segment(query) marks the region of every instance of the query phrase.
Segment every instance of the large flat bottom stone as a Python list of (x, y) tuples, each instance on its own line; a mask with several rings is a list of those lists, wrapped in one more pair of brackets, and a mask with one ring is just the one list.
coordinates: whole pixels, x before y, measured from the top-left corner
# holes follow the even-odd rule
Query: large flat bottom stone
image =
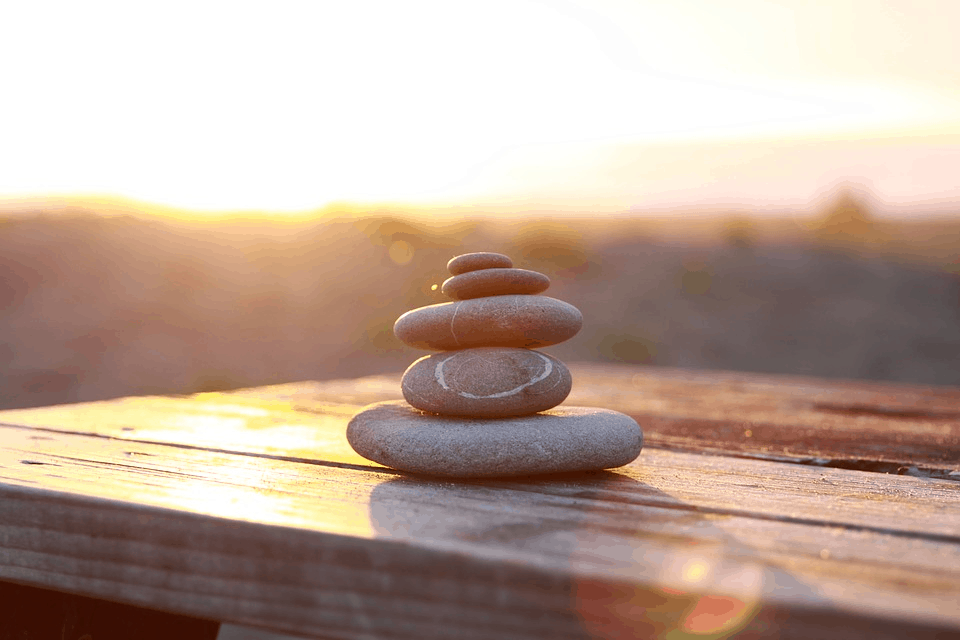
[(608, 469), (628, 464), (640, 454), (643, 441), (642, 431), (636, 421), (624, 414), (612, 410), (569, 406), (520, 417), (488, 419), (451, 417), (425, 413), (400, 400), (368, 405), (351, 420), (347, 429), (347, 439), (356, 452), (365, 458), (399, 470), (438, 476), (468, 478), (519, 476), (551, 473)]

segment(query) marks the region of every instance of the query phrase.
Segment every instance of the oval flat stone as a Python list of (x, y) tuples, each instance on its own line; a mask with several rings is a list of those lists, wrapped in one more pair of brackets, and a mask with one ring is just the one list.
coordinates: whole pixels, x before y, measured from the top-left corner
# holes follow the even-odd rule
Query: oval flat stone
[(546, 296), (504, 295), (430, 305), (406, 312), (394, 323), (395, 336), (409, 346), (430, 350), (455, 350), (474, 347), (495, 346), (530, 348), (558, 344), (576, 335), (582, 325), (582, 315), (577, 308), (567, 303)]
[(567, 367), (563, 363), (549, 355), (526, 349), (492, 347), (469, 349), (426, 356), (413, 363), (404, 373), (401, 383), (402, 392), (408, 403), (416, 408), (437, 414), (474, 417), (504, 417), (528, 415), (553, 408), (563, 402), (571, 390), (572, 378)]
[(512, 260), (507, 256), (502, 254), (491, 252), (476, 252), (457, 256), (448, 261), (447, 268), (451, 274), (456, 275), (476, 270), (492, 268), (509, 268), (513, 266)]
[(443, 282), (441, 292), (454, 299), (460, 300), (491, 296), (514, 294), (537, 294), (546, 290), (550, 284), (549, 278), (541, 273), (524, 269), (510, 268), (490, 268), (465, 273), (451, 277)]
[(356, 452), (365, 458), (399, 470), (438, 476), (467, 478), (521, 476), (538, 474), (609, 469), (627, 464), (639, 455), (643, 442), (642, 432), (636, 421), (621, 413), (605, 409), (581, 407), (564, 407), (528, 416), (496, 419), (463, 418), (425, 414), (400, 400), (369, 405), (351, 420), (347, 429), (347, 439)]

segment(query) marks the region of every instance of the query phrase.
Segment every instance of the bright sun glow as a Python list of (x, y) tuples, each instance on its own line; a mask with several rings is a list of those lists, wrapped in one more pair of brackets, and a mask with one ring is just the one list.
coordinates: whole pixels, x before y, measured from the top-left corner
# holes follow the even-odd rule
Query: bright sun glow
[[(621, 207), (645, 200), (665, 173), (605, 182), (610, 155), (646, 145), (799, 136), (824, 140), (857, 132), (878, 136), (900, 131), (960, 132), (959, 48), (951, 26), (960, 23), (960, 3), (857, 0), (845, 3), (742, 0), (720, 3), (693, 1), (491, 0), (469, 3), (421, 0), (366, 2), (19, 2), (0, 8), (0, 197), (52, 194), (110, 194), (196, 209), (304, 210), (336, 201), (440, 203), (505, 196), (610, 201)], [(924, 186), (936, 194), (952, 185)]]

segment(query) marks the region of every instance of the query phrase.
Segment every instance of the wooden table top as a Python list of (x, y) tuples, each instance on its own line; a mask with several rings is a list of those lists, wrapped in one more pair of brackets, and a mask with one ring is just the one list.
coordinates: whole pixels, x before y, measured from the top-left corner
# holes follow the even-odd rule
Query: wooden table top
[(364, 404), (399, 397), (399, 375), (292, 384), (184, 397), (144, 397), (0, 412), (0, 579), (228, 622), (323, 638), (498, 638), (951, 637), (960, 634), (960, 389), (626, 366), (571, 365), (575, 389), (566, 403), (612, 408), (636, 417), (645, 431), (645, 449), (634, 463), (611, 471), (518, 479), (458, 481), (425, 478), (388, 469), (357, 456), (344, 440), (346, 423)]

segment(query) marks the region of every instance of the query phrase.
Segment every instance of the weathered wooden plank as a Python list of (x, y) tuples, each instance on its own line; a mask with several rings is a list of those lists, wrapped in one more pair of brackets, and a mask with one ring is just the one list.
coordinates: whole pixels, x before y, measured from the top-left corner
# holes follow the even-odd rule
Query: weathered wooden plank
[[(607, 407), (634, 416), (644, 427), (648, 444), (688, 450), (711, 450), (759, 456), (776, 456), (850, 468), (916, 474), (956, 471), (960, 480), (960, 389), (955, 388), (717, 371), (694, 371), (668, 368), (571, 363), (574, 385), (566, 404)], [(285, 399), (306, 410), (334, 402), (357, 404), (400, 398), (398, 374), (345, 380), (280, 385), (239, 392), (244, 395)]]
[[(937, 470), (960, 471), (960, 389), (956, 388), (707, 371), (582, 365), (574, 369), (574, 393), (570, 401), (588, 405), (609, 403), (612, 407), (644, 420), (656, 444), (684, 448), (715, 447), (730, 452), (777, 454), (806, 458), (819, 458), (822, 464), (838, 461), (891, 463), (875, 469), (909, 472), (911, 467), (931, 467)], [(587, 383), (578, 389), (577, 380)]]
[(19, 410), (0, 411), (0, 424), (28, 426), (63, 432), (98, 435), (121, 439), (163, 443), (230, 451), (312, 459), (380, 467), (354, 453), (345, 440), (345, 423), (361, 408), (356, 405), (330, 403), (323, 405), (316, 403), (308, 407), (283, 399), (262, 398), (240, 394), (204, 393), (191, 396), (171, 397), (134, 397), (105, 401)]
[[(459, 637), (581, 637), (599, 620), (617, 618), (631, 601), (668, 603), (657, 625), (681, 627), (704, 594), (737, 602), (725, 624), (740, 625), (765, 611), (830, 611), (960, 628), (960, 613), (954, 605), (960, 595), (960, 502), (952, 482), (661, 451), (644, 452), (639, 462), (619, 472), (496, 482), (440, 482), (372, 468), (353, 468), (19, 428), (0, 428), (0, 577), (194, 615), (332, 637), (446, 637), (455, 624)], [(802, 488), (823, 486), (811, 496)]]
[(236, 625), (225, 624), (221, 625), (217, 640), (297, 640), (298, 637), (266, 630)]
[[(960, 533), (960, 520), (949, 506), (960, 497), (960, 483), (949, 481), (934, 483), (905, 479), (897, 480), (883, 474), (836, 475), (839, 470), (827, 468), (791, 469), (767, 460), (736, 461), (725, 457), (675, 454), (649, 447), (637, 462), (620, 471), (657, 492), (641, 497), (669, 507), (664, 494), (703, 509), (737, 512), (757, 517), (795, 518), (838, 525), (946, 536)], [(299, 395), (291, 399), (234, 394), (211, 393), (179, 398), (161, 397), (134, 398), (0, 413), (0, 421), (134, 441), (164, 443), (226, 452), (270, 455), (286, 459), (352, 465), (360, 468), (383, 469), (353, 452), (345, 438), (346, 422), (360, 407), (352, 405), (321, 404), (314, 399), (305, 411)], [(654, 471), (653, 461), (670, 459), (670, 474)], [(624, 495), (609, 495), (611, 501), (625, 500)], [(35, 438), (54, 437), (52, 430), (48, 435), (34, 434)]]
[[(403, 585), (404, 595), (417, 594), (420, 611), (392, 592), (355, 595), (379, 625), (373, 635), (443, 635), (444, 624), (498, 617), (505, 625), (476, 632), (521, 637), (561, 634), (558, 628), (528, 625), (532, 613), (561, 620), (570, 634), (597, 632), (596, 619), (617, 622), (611, 611), (642, 598), (665, 598), (675, 609), (656, 624), (681, 626), (706, 593), (738, 599), (755, 624), (786, 611), (796, 632), (798, 611), (813, 611), (816, 626), (833, 606), (849, 632), (851, 615), (956, 626), (957, 552), (956, 483), (647, 449), (637, 463), (611, 474), (509, 482), (439, 483), (382, 470), (352, 453), (342, 436), (346, 421), (362, 403), (398, 396), (396, 376), (302, 384), (184, 398), (132, 399), (0, 414), (0, 421), (39, 426), (53, 431), (0, 430), (5, 447), (13, 431), (29, 434), (33, 445), (77, 438), (54, 431), (106, 435), (71, 442), (79, 457), (21, 447), (31, 455), (10, 469), (52, 472), (43, 478), (3, 473), (12, 487), (40, 486), (45, 497), (57, 476), (73, 479), (61, 488), (80, 523), (89, 515), (76, 486), (94, 482), (98, 505), (104, 477), (126, 490), (111, 495), (134, 511), (117, 521), (126, 524), (157, 507), (176, 511), (227, 522), (250, 521), (252, 545), (261, 550), (264, 532), (280, 530), (312, 535), (302, 548), (329, 549), (332, 539), (358, 544), (350, 553), (398, 560), (421, 551), (425, 562), (454, 567), (465, 557), (480, 564), (464, 571), (500, 570), (503, 584), (467, 588), (476, 598), (448, 599), (449, 591), (467, 586), (447, 583), (424, 596), (425, 579)], [(610, 406), (639, 417), (651, 443), (686, 449), (712, 448), (751, 455), (832, 456), (853, 461), (896, 461), (954, 469), (955, 390), (784, 379), (728, 374), (606, 368), (593, 372), (574, 367), (575, 390), (569, 402)], [(123, 556), (118, 575), (95, 583), (99, 594), (197, 615), (187, 600), (225, 619), (301, 632), (326, 624), (334, 638), (370, 634), (343, 603), (330, 605), (325, 594), (362, 582), (318, 564), (316, 584), (282, 577), (282, 569), (258, 567), (311, 602), (318, 613), (263, 597), (263, 583), (240, 580), (245, 591), (235, 593), (236, 579), (230, 576), (199, 592), (130, 586), (139, 566)], [(89, 594), (90, 582), (79, 578), (104, 572), (95, 548), (92, 562), (66, 576), (34, 567), (36, 559), (51, 556), (61, 568), (60, 550), (9, 549), (0, 543), (16, 575), (2, 575), (36, 584), (73, 585)], [(496, 597), (531, 601), (531, 593), (518, 594), (513, 584), (527, 580), (553, 595), (516, 615), (501, 609)], [(197, 578), (169, 548), (162, 571), (151, 568), (153, 579), (180, 585)], [(197, 555), (195, 527), (171, 524), (167, 535)], [(395, 588), (414, 573), (407, 565), (398, 575), (380, 570), (372, 584)], [(53, 536), (52, 547), (68, 543), (40, 525), (26, 537)], [(686, 567), (712, 576), (691, 585)], [(229, 482), (209, 471), (219, 466), (228, 471)], [(241, 553), (219, 563), (244, 565)], [(224, 540), (200, 535), (214, 550)], [(54, 523), (63, 519), (58, 507), (46, 515)], [(370, 550), (387, 541), (401, 549)], [(880, 631), (902, 636), (888, 621)], [(292, 550), (285, 570), (298, 565)], [(591, 589), (595, 597), (575, 597)]]
[[(566, 403), (608, 407), (634, 416), (643, 425), (648, 445), (685, 450), (707, 450), (866, 470), (960, 479), (960, 390), (955, 388), (847, 381), (831, 381), (796, 377), (629, 366), (573, 364), (574, 388)], [(311, 420), (297, 413), (353, 413), (360, 404), (401, 397), (398, 374), (357, 379), (287, 384), (233, 392), (236, 418), (246, 417), (252, 436), (233, 434), (232, 438), (258, 437), (256, 432), (269, 421), (286, 427), (274, 430), (276, 452), (311, 440)], [(63, 430), (89, 429), (91, 424), (76, 424), (76, 412), (65, 406), (0, 412), (0, 421), (35, 424)], [(110, 406), (120, 414), (96, 432), (107, 433), (107, 425), (140, 428), (135, 416), (140, 400), (120, 399)], [(189, 431), (195, 416), (183, 415), (151, 427), (162, 441), (185, 428)], [(193, 435), (206, 445), (217, 441), (226, 416), (215, 425), (193, 424)], [(239, 398), (253, 398), (273, 405), (246, 404)], [(219, 395), (210, 396), (212, 402), (227, 404)], [(259, 421), (249, 412), (260, 412), (263, 420)]]

